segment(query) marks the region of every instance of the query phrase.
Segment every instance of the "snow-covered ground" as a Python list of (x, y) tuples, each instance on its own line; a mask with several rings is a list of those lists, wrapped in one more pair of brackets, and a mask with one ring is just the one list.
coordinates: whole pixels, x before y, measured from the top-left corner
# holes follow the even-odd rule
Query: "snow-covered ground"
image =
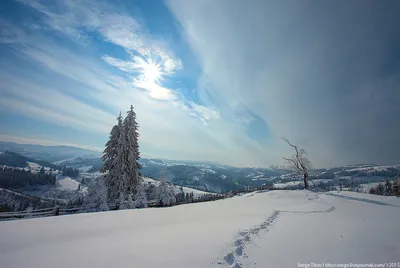
[(274, 187), (279, 188), (283, 188), (291, 186), (296, 186), (303, 183), (301, 180), (297, 180), (299, 181), (292, 181), (284, 183), (274, 183)]
[(334, 264), (399, 262), (399, 254), (400, 250), (398, 226), (400, 219), (400, 199), (395, 197), (386, 197), (355, 193), (331, 192), (324, 194), (317, 194), (305, 191), (273, 191), (240, 196), (218, 201), (161, 208), (117, 211), (0, 222), (0, 262), (2, 267), (61, 267), (136, 267), (191, 268), (216, 267), (254, 268), (275, 267), (301, 267), (300, 265), (329, 263)]
[[(186, 187), (182, 187), (184, 193), (193, 193), (194, 198), (196, 198), (202, 196), (206, 194), (216, 194), (199, 190), (191, 188)], [(159, 181), (146, 177), (143, 178), (145, 183), (150, 183), (157, 186), (159, 183)], [(174, 185), (174, 188), (175, 194), (181, 193), (180, 186)]]
[(94, 167), (91, 165), (87, 166), (83, 166), (78, 168), (79, 171), (82, 172), (90, 172), (88, 171)]
[(373, 166), (359, 167), (347, 170), (348, 171), (383, 171), (387, 170), (391, 168), (398, 169), (400, 168), (400, 165), (385, 165), (383, 166)]
[(80, 183), (73, 179), (69, 177), (61, 176), (57, 179), (57, 187), (61, 189), (62, 190), (68, 190), (73, 191), (78, 189)]
[(375, 188), (378, 184), (379, 186), (379, 183), (384, 183), (382, 182), (374, 182), (372, 183), (360, 184), (360, 191), (364, 192), (364, 191), (368, 193), (371, 188)]

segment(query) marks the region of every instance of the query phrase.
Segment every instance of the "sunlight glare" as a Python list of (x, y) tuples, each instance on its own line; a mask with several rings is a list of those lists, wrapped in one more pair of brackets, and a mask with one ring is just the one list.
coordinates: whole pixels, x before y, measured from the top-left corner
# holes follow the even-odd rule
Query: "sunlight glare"
[(142, 69), (143, 67), (143, 74), (146, 81), (157, 82), (161, 77), (162, 73), (159, 65), (158, 65), (151, 62), (143, 64)]

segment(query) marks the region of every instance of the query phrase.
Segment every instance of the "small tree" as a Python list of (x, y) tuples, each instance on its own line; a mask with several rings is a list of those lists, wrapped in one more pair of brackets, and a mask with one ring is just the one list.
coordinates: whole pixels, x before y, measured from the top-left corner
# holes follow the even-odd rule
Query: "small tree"
[(398, 196), (400, 196), (400, 181), (399, 179), (395, 179), (394, 181), (393, 179), (393, 184), (392, 189), (393, 195)]
[(162, 206), (169, 206), (176, 203), (175, 191), (174, 190), (166, 181), (165, 175), (160, 178), (160, 182), (155, 191), (156, 198), (161, 201)]
[(134, 198), (134, 207), (139, 208), (147, 208), (147, 202), (148, 202), (145, 189), (144, 183), (140, 179), (138, 186), (137, 184), (136, 192)]
[(378, 195), (384, 195), (385, 189), (384, 184), (380, 183), (379, 183), (375, 189), (375, 193)]
[(375, 188), (373, 187), (369, 189), (369, 194), (377, 194), (375, 192)]
[(109, 209), (107, 202), (107, 189), (104, 182), (104, 178), (100, 176), (96, 181), (92, 181), (89, 186), (88, 189), (87, 202), (89, 211), (108, 211)]
[(386, 196), (390, 196), (393, 195), (393, 191), (391, 182), (387, 179), (385, 182), (385, 194)]
[(131, 209), (135, 208), (135, 205), (132, 198), (132, 194), (129, 194), (128, 197), (127, 206), (130, 210)]
[(306, 157), (306, 151), (302, 148), (301, 148), (297, 145), (292, 144), (287, 138), (282, 138), (288, 145), (294, 149), (295, 153), (294, 155), (288, 158), (284, 157), (283, 158), (287, 163), (287, 164), (291, 170), (299, 174), (303, 175), (304, 189), (308, 189), (309, 185), (308, 183), (309, 171), (312, 167), (310, 160)]

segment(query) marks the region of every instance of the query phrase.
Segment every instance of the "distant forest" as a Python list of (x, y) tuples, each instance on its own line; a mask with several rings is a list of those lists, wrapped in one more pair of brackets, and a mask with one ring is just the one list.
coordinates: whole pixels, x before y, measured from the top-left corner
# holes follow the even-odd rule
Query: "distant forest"
[(55, 185), (56, 181), (56, 176), (49, 173), (47, 175), (43, 167), (39, 172), (35, 174), (28, 170), (6, 167), (2, 167), (0, 170), (0, 187), (5, 188), (18, 188), (26, 186), (45, 185)]

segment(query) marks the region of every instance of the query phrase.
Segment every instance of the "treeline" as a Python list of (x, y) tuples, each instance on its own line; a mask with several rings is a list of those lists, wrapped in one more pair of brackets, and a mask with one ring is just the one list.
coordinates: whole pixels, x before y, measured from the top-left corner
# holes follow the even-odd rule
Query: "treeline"
[(400, 179), (396, 179), (392, 181), (386, 180), (385, 183), (380, 183), (375, 187), (371, 188), (369, 191), (370, 194), (380, 195), (389, 196), (400, 196)]
[(63, 176), (67, 176), (71, 177), (76, 178), (78, 177), (80, 173), (78, 169), (75, 168), (75, 169), (71, 167), (66, 167), (64, 166), (62, 170), (62, 174)]
[(389, 177), (393, 178), (399, 176), (400, 176), (400, 170), (399, 170), (395, 168), (388, 168), (384, 170), (369, 170), (365, 171), (361, 170), (345, 171), (340, 172), (340, 176), (374, 176)]
[(0, 187), (7, 188), (18, 188), (27, 186), (42, 185), (55, 185), (56, 181), (56, 176), (50, 173), (46, 173), (43, 166), (39, 173), (33, 173), (28, 170), (6, 167), (2, 167), (0, 170)]
[(194, 198), (193, 192), (189, 193), (184, 193), (183, 190), (181, 190), (182, 192), (175, 195), (176, 201), (177, 202), (191, 202), (195, 199)]

